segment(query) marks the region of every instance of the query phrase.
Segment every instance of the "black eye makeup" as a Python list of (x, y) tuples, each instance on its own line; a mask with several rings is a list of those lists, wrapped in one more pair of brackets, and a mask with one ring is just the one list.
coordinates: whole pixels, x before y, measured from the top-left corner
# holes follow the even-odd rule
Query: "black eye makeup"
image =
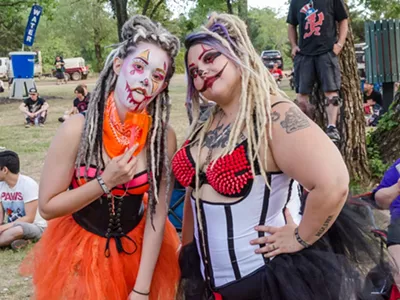
[(205, 55), (204, 55), (203, 59), (204, 63), (213, 63), (217, 57), (218, 57), (223, 54), (222, 53), (217, 51), (213, 51), (215, 52), (210, 52)]
[(198, 77), (198, 68), (191, 68), (189, 71), (189, 75), (194, 79)]

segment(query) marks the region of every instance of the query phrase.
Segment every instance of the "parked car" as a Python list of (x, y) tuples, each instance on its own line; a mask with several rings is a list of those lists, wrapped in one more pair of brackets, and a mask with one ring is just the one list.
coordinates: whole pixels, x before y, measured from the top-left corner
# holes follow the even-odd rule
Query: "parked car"
[(278, 67), (283, 70), (284, 67), (283, 58), (280, 51), (278, 50), (264, 50), (266, 51), (262, 51), (261, 56), (263, 62), (266, 67), (270, 69), (274, 66), (275, 63), (278, 63)]
[[(74, 58), (69, 58), (63, 59), (65, 64), (64, 66), (65, 70), (65, 76), (67, 80), (71, 80), (71, 79), (75, 81), (83, 79), (86, 79), (89, 73), (89, 66), (85, 66), (85, 60), (81, 57), (78, 57)], [(53, 70), (53, 73), (55, 73), (55, 70)]]

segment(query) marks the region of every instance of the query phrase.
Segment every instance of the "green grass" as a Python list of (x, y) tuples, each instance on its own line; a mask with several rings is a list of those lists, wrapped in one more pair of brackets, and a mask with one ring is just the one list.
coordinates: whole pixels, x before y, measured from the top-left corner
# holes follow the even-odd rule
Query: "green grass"
[[(71, 82), (65, 85), (56, 86), (54, 80), (37, 82), (39, 93), (43, 96), (50, 96), (58, 98), (48, 100), (50, 107), (46, 124), (44, 128), (37, 127), (27, 128), (24, 127), (24, 118), (22, 114), (18, 109), (20, 102), (14, 102), (10, 104), (0, 105), (0, 145), (17, 152), (20, 156), (21, 164), (21, 173), (25, 174), (39, 181), (42, 167), (47, 150), (56, 131), (60, 124), (57, 119), (72, 105), (73, 93), (76, 83)], [(15, 300), (28, 299), (32, 292), (32, 286), (30, 278), (22, 278), (18, 273), (18, 267), (28, 251), (28, 249), (16, 253), (10, 250), (0, 250), (0, 299), (5, 300)], [(172, 108), (170, 120), (171, 125), (175, 130), (178, 140), (178, 144), (182, 143), (187, 132), (188, 124), (186, 112), (184, 105), (185, 101), (186, 87), (184, 75), (177, 75), (173, 79), (170, 85), (170, 94), (172, 101)], [(282, 87), (292, 100), (295, 96), (293, 91), (288, 90), (288, 83), (284, 81)], [(89, 90), (93, 89), (95, 81), (92, 78), (86, 81)], [(6, 93), (0, 93), (0, 97), (7, 97)]]

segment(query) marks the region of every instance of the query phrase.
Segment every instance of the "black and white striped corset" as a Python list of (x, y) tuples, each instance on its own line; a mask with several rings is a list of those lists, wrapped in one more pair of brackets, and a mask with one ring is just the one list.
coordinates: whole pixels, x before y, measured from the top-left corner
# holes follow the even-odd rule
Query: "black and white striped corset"
[(255, 231), (254, 227), (258, 225), (264, 225), (280, 227), (285, 225), (284, 208), (288, 207), (295, 222), (299, 225), (301, 218), (301, 209), (300, 186), (297, 182), (282, 173), (268, 173), (268, 178), (271, 190), (266, 185), (264, 179), (261, 175), (257, 175), (248, 194), (236, 202), (230, 203), (216, 203), (201, 199), (200, 204), (205, 241), (199, 231), (197, 216), (197, 210), (194, 197), (191, 199), (195, 222), (195, 238), (201, 259), (201, 269), (203, 276), (213, 288), (219, 288), (250, 275), (270, 261), (259, 254), (254, 254), (259, 245), (250, 245), (250, 241), (264, 235)]

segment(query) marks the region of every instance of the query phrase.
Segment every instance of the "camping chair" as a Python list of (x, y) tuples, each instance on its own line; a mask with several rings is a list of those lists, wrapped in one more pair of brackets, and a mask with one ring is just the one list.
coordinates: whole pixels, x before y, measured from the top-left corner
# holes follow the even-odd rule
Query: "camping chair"
[(168, 217), (170, 221), (178, 231), (182, 231), (183, 214), (183, 210), (185, 195), (186, 190), (177, 181), (176, 180), (174, 189), (172, 193), (170, 204), (168, 212)]

